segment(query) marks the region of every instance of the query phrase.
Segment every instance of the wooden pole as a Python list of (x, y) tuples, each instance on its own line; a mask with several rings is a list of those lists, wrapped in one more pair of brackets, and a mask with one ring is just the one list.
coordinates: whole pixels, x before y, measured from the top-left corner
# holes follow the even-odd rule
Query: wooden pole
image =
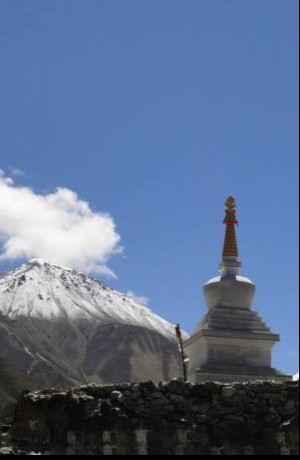
[(184, 382), (188, 381), (187, 380), (187, 372), (186, 367), (185, 356), (183, 346), (181, 333), (180, 326), (178, 323), (175, 328), (176, 336), (178, 338), (179, 344), (179, 348), (181, 356), (182, 362), (183, 374)]

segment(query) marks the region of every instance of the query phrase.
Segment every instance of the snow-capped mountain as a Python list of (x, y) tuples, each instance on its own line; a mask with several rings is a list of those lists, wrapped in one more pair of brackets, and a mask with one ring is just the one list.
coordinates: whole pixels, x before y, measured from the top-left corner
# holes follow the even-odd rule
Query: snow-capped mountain
[(125, 324), (135, 325), (156, 331), (168, 337), (174, 337), (174, 326), (167, 322), (147, 308), (139, 304), (132, 298), (109, 288), (100, 282), (69, 269), (65, 269), (38, 259), (33, 259), (16, 269), (0, 277), (0, 313), (14, 319), (22, 316), (41, 319), (54, 320), (61, 318), (88, 320), (94, 322), (108, 323), (115, 322)]
[(0, 361), (7, 363), (43, 386), (104, 381), (109, 382), (148, 380), (167, 380), (180, 374), (180, 359), (173, 326), (131, 297), (111, 289), (100, 282), (71, 270), (62, 268), (38, 259), (33, 259), (16, 269), (0, 275)]

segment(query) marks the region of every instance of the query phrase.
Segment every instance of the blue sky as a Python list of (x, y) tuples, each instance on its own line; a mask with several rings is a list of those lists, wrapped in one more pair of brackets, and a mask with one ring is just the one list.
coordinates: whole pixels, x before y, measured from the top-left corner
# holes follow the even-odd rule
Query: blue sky
[[(239, 250), (243, 266), (241, 274), (256, 282), (257, 290), (254, 307), (273, 330), (281, 334), (281, 344), (274, 348), (274, 365), (287, 372), (296, 372), (298, 365), (298, 1), (289, 0), (0, 0), (0, 169), (15, 181), (10, 188), (29, 187), (34, 194), (46, 197), (59, 187), (75, 191), (79, 199), (87, 202), (94, 213), (109, 213), (116, 225), (115, 234), (120, 235), (123, 252), (109, 258), (110, 250), (102, 257), (105, 263), (118, 277), (101, 277), (112, 287), (149, 298), (149, 306), (161, 316), (191, 332), (206, 311), (202, 291), (203, 284), (216, 274), (221, 255), (224, 231), (223, 220), (225, 198), (231, 192), (237, 200)], [(0, 262), (1, 271), (18, 264), (21, 260), (17, 255)], [(7, 219), (0, 216), (3, 234)], [(39, 226), (38, 212), (34, 222)]]

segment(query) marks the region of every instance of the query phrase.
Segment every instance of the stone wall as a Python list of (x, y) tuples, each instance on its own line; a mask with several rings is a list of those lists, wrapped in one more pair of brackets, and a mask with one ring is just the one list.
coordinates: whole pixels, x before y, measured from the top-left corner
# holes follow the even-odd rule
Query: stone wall
[(36, 391), (23, 394), (18, 404), (12, 428), (12, 440), (16, 448), (25, 452), (71, 455), (209, 455), (296, 455), (298, 451), (298, 382), (259, 382), (232, 384), (219, 384), (211, 382), (200, 384), (185, 383), (179, 380), (174, 380), (169, 383), (156, 385), (150, 382), (109, 386), (86, 386), (70, 389)]

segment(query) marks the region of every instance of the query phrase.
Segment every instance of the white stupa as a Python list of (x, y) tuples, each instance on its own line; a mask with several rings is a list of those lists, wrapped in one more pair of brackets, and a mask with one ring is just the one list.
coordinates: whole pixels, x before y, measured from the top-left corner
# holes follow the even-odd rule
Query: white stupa
[(251, 280), (238, 275), (242, 264), (239, 260), (235, 229), (237, 222), (235, 212), (235, 201), (233, 197), (229, 196), (226, 201), (226, 213), (224, 221), (226, 228), (222, 259), (219, 268), (221, 276), (210, 279), (204, 286), (204, 293), (207, 305), (208, 311), (195, 332), (184, 344), (184, 351), (189, 360), (188, 371), (188, 381), (197, 382), (211, 380), (225, 382), (257, 380), (280, 380), (289, 378), (271, 367), (271, 350), (274, 344), (279, 341), (279, 335), (272, 332), (255, 311), (251, 310), (251, 305), (255, 292), (255, 285)]

